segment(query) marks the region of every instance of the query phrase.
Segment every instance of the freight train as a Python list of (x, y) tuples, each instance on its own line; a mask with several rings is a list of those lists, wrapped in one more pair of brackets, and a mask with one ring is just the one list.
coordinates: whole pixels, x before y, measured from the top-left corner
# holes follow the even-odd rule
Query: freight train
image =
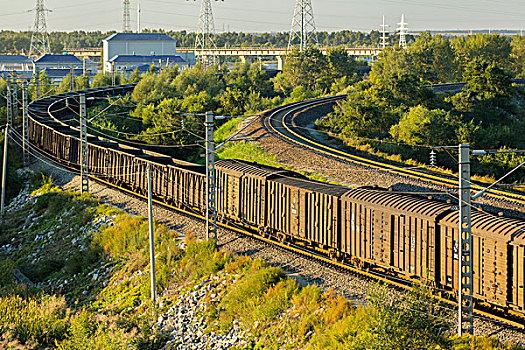
[[(221, 222), (241, 225), (272, 239), (298, 244), (336, 259), (362, 268), (379, 269), (388, 274), (432, 284), (438, 289), (456, 293), (458, 288), (458, 208), (451, 204), (375, 188), (366, 187), (353, 189), (311, 180), (295, 172), (234, 159), (217, 161), (217, 187), (216, 202), (218, 218)], [(127, 146), (91, 135), (88, 139), (89, 175), (97, 180), (144, 195), (146, 187), (146, 170), (149, 166), (153, 173), (153, 197), (169, 206), (204, 214), (206, 205), (206, 183), (204, 167), (180, 161), (141, 149)], [(525, 222), (473, 210), (472, 221), (473, 245), (473, 291), (476, 301), (519, 312), (525, 310)], [(64, 121), (71, 118), (70, 110), (78, 107), (78, 93), (68, 93), (38, 100), (29, 105), (30, 116), (28, 128), (31, 153), (49, 159), (67, 168), (79, 170), (80, 151), (79, 132)], [(87, 96), (105, 96), (128, 92), (133, 86), (122, 86), (117, 89), (113, 88), (84, 90)]]

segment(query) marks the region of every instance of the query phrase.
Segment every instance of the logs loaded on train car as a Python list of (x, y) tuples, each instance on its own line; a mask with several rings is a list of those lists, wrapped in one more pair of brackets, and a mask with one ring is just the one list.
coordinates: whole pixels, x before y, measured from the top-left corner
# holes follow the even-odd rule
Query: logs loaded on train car
[[(429, 283), (439, 290), (454, 296), (458, 286), (458, 210), (454, 205), (375, 188), (349, 188), (310, 180), (295, 172), (238, 160), (222, 160), (217, 162), (217, 214), (221, 222), (246, 228), (264, 238), (301, 247), (352, 266), (382, 272), (387, 275), (408, 280)], [(153, 195), (157, 201), (173, 207), (202, 214), (205, 210), (206, 185), (204, 168), (155, 153), (123, 145), (91, 135), (88, 146), (90, 177), (141, 195), (145, 195), (147, 166), (153, 169)], [(525, 222), (474, 210), (472, 224), (474, 260), (474, 295), (477, 302), (520, 314), (525, 310)], [(70, 93), (42, 99), (30, 104), (29, 136), (31, 144), (38, 149), (38, 153), (68, 168), (79, 169), (79, 131), (65, 122), (72, 114), (68, 106), (75, 106), (74, 95)], [(112, 88), (85, 90), (86, 95), (110, 96), (130, 91), (130, 86), (122, 86), (117, 90)]]

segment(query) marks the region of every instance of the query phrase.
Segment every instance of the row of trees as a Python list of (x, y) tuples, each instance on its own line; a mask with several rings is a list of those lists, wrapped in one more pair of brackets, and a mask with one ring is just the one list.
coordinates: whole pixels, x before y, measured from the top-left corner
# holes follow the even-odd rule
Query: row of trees
[[(349, 82), (357, 79), (357, 63), (341, 49), (334, 49), (325, 57), (318, 49), (310, 49), (303, 52), (293, 51), (286, 61), (282, 74), (271, 74), (258, 64), (241, 64), (230, 70), (216, 66), (204, 70), (200, 64), (191, 69), (180, 71), (176, 68), (166, 69), (159, 73), (152, 70), (140, 77), (136, 71), (126, 82), (138, 82), (132, 94), (115, 110), (116, 116), (108, 115), (95, 120), (96, 125), (107, 132), (113, 130), (113, 136), (124, 137), (130, 134), (137, 135), (128, 138), (158, 145), (180, 146), (194, 144), (198, 141), (197, 135), (203, 135), (202, 117), (182, 116), (182, 114), (200, 114), (210, 110), (220, 115), (237, 116), (250, 115), (289, 102), (302, 100), (328, 93), (339, 87), (334, 85), (334, 81), (343, 81), (342, 87), (346, 87)], [(174, 148), (173, 155), (187, 158), (195, 154), (191, 150)], [(90, 112), (94, 115), (108, 106), (110, 102), (104, 101)], [(119, 112), (130, 112), (130, 118), (121, 118)], [(67, 89), (69, 81), (64, 81), (63, 86)], [(181, 132), (169, 133), (173, 129)], [(186, 130), (180, 131), (183, 126)]]
[[(217, 35), (216, 39), (218, 47), (287, 47), (290, 34), (286, 32), (274, 33), (249, 33), (225, 32)], [(49, 35), (51, 51), (55, 53), (61, 53), (66, 48), (79, 48), (102, 47), (102, 40), (116, 32), (113, 31), (107, 32), (93, 31), (95, 32), (75, 31), (73, 32), (53, 32)], [(375, 30), (370, 33), (356, 32), (346, 30), (337, 32), (321, 32), (317, 33), (319, 45), (323, 47), (349, 46), (358, 47), (379, 47), (381, 34)], [(4, 30), (0, 32), (0, 52), (7, 53), (27, 53), (30, 46), (32, 32), (28, 31), (17, 32)], [(195, 46), (196, 33), (184, 31), (145, 30), (142, 32), (165, 32), (176, 40), (179, 47), (191, 47)], [(393, 46), (395, 38), (391, 38)]]
[[(420, 148), (407, 148), (403, 145), (415, 146), (452, 145), (469, 142), (473, 147), (497, 149), (505, 147), (525, 149), (525, 139), (521, 136), (525, 129), (525, 114), (521, 107), (525, 96), (525, 90), (513, 85), (512, 78), (524, 76), (523, 65), (525, 49), (525, 39), (517, 36), (510, 41), (501, 35), (479, 35), (451, 40), (442, 37), (426, 34), (420, 36), (408, 50), (386, 50), (372, 69), (369, 80), (359, 82), (350, 89), (348, 97), (330, 117), (323, 120), (321, 126), (346, 138), (358, 139), (362, 138), (380, 141), (377, 147), (391, 151), (423, 161), (428, 161), (427, 152), (421, 152)], [(475, 169), (484, 174), (497, 175), (520, 163), (520, 157), (504, 160), (494, 157), (485, 157)], [(466, 86), (458, 93), (437, 93), (426, 84), (453, 81), (466, 81)], [(400, 147), (394, 147), (391, 143), (396, 143)], [(385, 141), (390, 144), (383, 147)]]

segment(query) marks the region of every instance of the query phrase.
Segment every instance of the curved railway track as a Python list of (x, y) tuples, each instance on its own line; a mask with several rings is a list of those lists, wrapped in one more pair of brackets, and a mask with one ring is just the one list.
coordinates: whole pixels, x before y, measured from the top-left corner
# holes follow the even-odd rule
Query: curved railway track
[[(325, 104), (334, 104), (338, 101), (344, 99), (346, 95), (329, 97), (316, 100), (308, 101), (283, 108), (270, 114), (264, 121), (266, 128), (279, 137), (291, 143), (311, 150), (320, 154), (362, 166), (383, 171), (392, 174), (430, 184), (456, 189), (458, 185), (457, 178), (453, 178), (439, 174), (435, 174), (419, 170), (408, 169), (403, 167), (372, 159), (367, 157), (356, 155), (341, 149), (329, 146), (298, 131), (294, 121), (294, 115), (299, 112), (305, 109)], [(499, 201), (506, 201), (525, 206), (525, 194), (516, 193), (499, 189), (491, 189), (484, 194), (486, 196)], [(485, 189), (482, 186), (473, 184), (472, 189), (478, 191)]]
[[(78, 92), (54, 96), (49, 98), (32, 102), (29, 109), (32, 122), (34, 124), (31, 137), (40, 140), (47, 140), (50, 144), (32, 145), (31, 150), (38, 150), (38, 154), (67, 169), (72, 170), (78, 170), (78, 159), (64, 159), (55, 155), (60, 145), (52, 144), (56, 135), (68, 136), (73, 142), (65, 146), (74, 148), (78, 146), (78, 130), (67, 123), (74, 118), (76, 113)], [(255, 227), (229, 222), (220, 225), (234, 231), (286, 249), (348, 271), (401, 288), (409, 288), (413, 281), (409, 279), (401, 280), (397, 277), (381, 271), (368, 268), (361, 268), (335, 260), (321, 251), (310, 251), (306, 245), (282, 241), (264, 234), (260, 235)], [(289, 132), (293, 136), (293, 130), (287, 130), (286, 122), (293, 114), (302, 109), (321, 103), (332, 103), (336, 100), (344, 97), (338, 96), (303, 102), (281, 107), (268, 112), (267, 120), (274, 132), (279, 133)], [(175, 161), (159, 154), (125, 146), (101, 137), (89, 136), (87, 141), (98, 149), (111, 149), (126, 153), (155, 165), (167, 163)], [(95, 172), (90, 174), (91, 178), (106, 185), (145, 199), (147, 194), (139, 187), (132, 188), (117, 181), (109, 181)], [(202, 207), (198, 208), (199, 203), (184, 208), (170, 203), (163, 198), (158, 196), (153, 200), (158, 204), (200, 219), (204, 219)], [(114, 96), (132, 91), (133, 85), (85, 90), (86, 95), (98, 97)], [(501, 316), (490, 311), (477, 309), (477, 315), (501, 322), (517, 328), (524, 328), (523, 321)], [(50, 129), (53, 133), (44, 135), (44, 128)], [(177, 165), (191, 166), (185, 162), (176, 162)], [(445, 303), (454, 304), (454, 301), (443, 299)], [(295, 136), (298, 140), (294, 141), (290, 136), (290, 141), (297, 142), (302, 137)]]

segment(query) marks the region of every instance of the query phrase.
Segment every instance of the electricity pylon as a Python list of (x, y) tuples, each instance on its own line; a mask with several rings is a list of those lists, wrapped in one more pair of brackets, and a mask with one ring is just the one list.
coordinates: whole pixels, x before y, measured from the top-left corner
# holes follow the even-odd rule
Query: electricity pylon
[(298, 43), (301, 51), (310, 46), (318, 44), (313, 8), (312, 7), (311, 0), (296, 0), (294, 15), (291, 28), (288, 47), (288, 50), (292, 49)]
[[(203, 51), (216, 49), (217, 47), (215, 35), (215, 25), (212, 8), (211, 0), (201, 0), (201, 5), (198, 28), (195, 44), (195, 51), (201, 50)], [(200, 58), (205, 67), (216, 63), (217, 58), (215, 54), (208, 55), (203, 53)]]
[(49, 35), (47, 30), (47, 26), (46, 13), (52, 11), (45, 7), (44, 0), (37, 0), (36, 6), (28, 12), (35, 12), (35, 17), (29, 53), (30, 57), (40, 56), (46, 54), (50, 52)]
[(124, 0), (123, 3), (124, 7), (123, 8), (123, 24), (122, 28), (123, 32), (130, 32), (131, 30), (131, 24), (130, 5), (130, 0)]
[(405, 22), (405, 19), (404, 14), (402, 14), (401, 21), (402, 22), (398, 23), (399, 27), (398, 28), (398, 34), (400, 37), (399, 46), (404, 49), (407, 49), (407, 46), (406, 37), (408, 33), (408, 29), (407, 27), (408, 23)]
[(386, 30), (387, 27), (389, 27), (389, 25), (386, 25), (385, 22), (385, 16), (383, 16), (383, 21), (381, 26), (382, 30), (381, 32), (382, 34), (382, 39), (381, 37), (382, 43), (382, 48), (385, 49), (387, 45), (387, 41), (388, 37)]

